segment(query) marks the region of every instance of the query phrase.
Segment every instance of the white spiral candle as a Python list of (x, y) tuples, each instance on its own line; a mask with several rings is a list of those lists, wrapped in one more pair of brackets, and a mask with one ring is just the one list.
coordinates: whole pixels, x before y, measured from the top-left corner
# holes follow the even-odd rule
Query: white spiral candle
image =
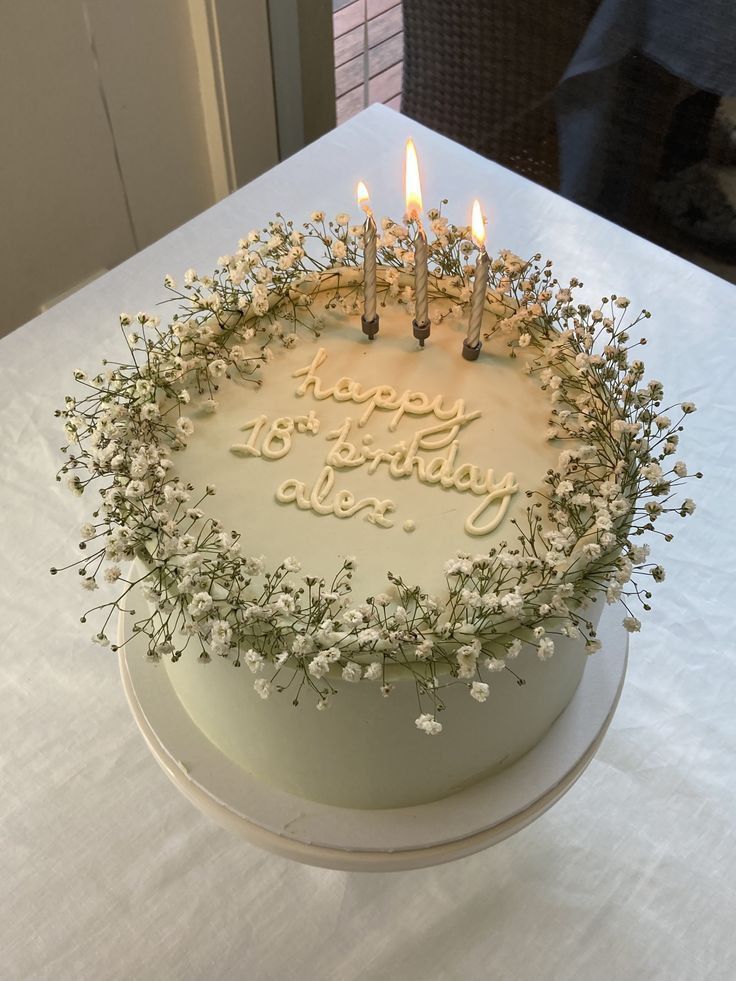
[(427, 241), (424, 231), (420, 223), (414, 244), (415, 250), (415, 320), (418, 325), (423, 326), (429, 323), (428, 308), (428, 274)]
[(372, 213), (368, 212), (364, 227), (364, 316), (366, 321), (372, 322), (376, 319), (377, 305), (377, 277), (376, 254), (376, 242), (377, 228)]
[(487, 290), (490, 261), (486, 250), (482, 247), (476, 265), (466, 341), (468, 347), (477, 347), (480, 342), (480, 335)]

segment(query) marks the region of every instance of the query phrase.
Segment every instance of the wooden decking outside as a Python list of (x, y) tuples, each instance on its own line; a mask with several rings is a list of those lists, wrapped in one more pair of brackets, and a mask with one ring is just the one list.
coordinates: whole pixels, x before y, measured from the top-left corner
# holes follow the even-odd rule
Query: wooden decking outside
[(371, 103), (380, 102), (399, 109), (402, 79), (403, 35), (401, 2), (394, 0), (333, 0), (333, 31), (338, 125)]

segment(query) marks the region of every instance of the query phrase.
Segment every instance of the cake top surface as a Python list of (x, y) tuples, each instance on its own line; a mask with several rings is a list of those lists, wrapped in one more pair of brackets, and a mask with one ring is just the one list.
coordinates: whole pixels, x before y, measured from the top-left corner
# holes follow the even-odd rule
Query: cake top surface
[(195, 429), (184, 452), (174, 457), (176, 475), (192, 485), (215, 484), (218, 493), (207, 501), (206, 512), (239, 535), (243, 551), (262, 557), (268, 569), (292, 553), (301, 562), (303, 574), (331, 581), (346, 556), (355, 558), (351, 589), (356, 602), (378, 593), (396, 596), (387, 571), (445, 601), (448, 591), (444, 564), (459, 552), (485, 553), (502, 542), (516, 542), (515, 522), (526, 524), (527, 491), (544, 492), (547, 473), (558, 461), (559, 447), (546, 437), (553, 403), (529, 368), (533, 359), (523, 349), (517, 359), (509, 359), (501, 338), (490, 341), (478, 362), (469, 363), (460, 356), (465, 320), (450, 313), (421, 348), (411, 335), (411, 315), (393, 299), (381, 306), (381, 330), (373, 342), (362, 334), (354, 316), (329, 307), (328, 297), (320, 296), (311, 309), (320, 322), (319, 336), (308, 333), (292, 346), (276, 345), (270, 360), (251, 377), (218, 387), (214, 413), (201, 406), (190, 413)]

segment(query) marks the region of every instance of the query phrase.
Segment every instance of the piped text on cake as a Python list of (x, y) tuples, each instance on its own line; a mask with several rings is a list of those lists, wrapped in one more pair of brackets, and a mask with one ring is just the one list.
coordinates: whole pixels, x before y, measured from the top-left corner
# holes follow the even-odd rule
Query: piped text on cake
[[(499, 526), (507, 512), (510, 499), (519, 489), (515, 474), (508, 472), (497, 481), (494, 470), (469, 463), (457, 463), (463, 429), (481, 417), (480, 410), (468, 411), (464, 399), (447, 400), (443, 395), (429, 396), (424, 392), (410, 389), (400, 392), (390, 385), (366, 386), (349, 376), (343, 376), (333, 384), (326, 384), (317, 371), (328, 360), (327, 352), (321, 347), (310, 363), (294, 372), (293, 377), (303, 379), (294, 393), (298, 398), (310, 394), (317, 401), (347, 402), (366, 407), (356, 420), (347, 415), (338, 428), (327, 432), (326, 438), (334, 443), (327, 452), (322, 469), (312, 485), (294, 476), (284, 480), (276, 490), (276, 500), (322, 516), (330, 515), (345, 519), (362, 512), (365, 519), (379, 527), (391, 528), (394, 524), (387, 516), (396, 510), (395, 501), (368, 495), (360, 499), (348, 489), (335, 489), (335, 472), (360, 468), (372, 475), (383, 466), (394, 480), (413, 478), (422, 484), (477, 497), (479, 502), (465, 519), (464, 528), (468, 535), (478, 537), (488, 534)], [(251, 434), (247, 443), (231, 445), (231, 453), (276, 460), (287, 456), (297, 435), (314, 435), (320, 431), (320, 421), (313, 409), (305, 415), (283, 416), (270, 423), (264, 414), (240, 427)], [(365, 433), (359, 446), (354, 430), (363, 428), (377, 410), (391, 413), (387, 429), (394, 433), (403, 418), (433, 417), (429, 424), (417, 429), (409, 439), (402, 439), (388, 447), (373, 446), (373, 436)]]

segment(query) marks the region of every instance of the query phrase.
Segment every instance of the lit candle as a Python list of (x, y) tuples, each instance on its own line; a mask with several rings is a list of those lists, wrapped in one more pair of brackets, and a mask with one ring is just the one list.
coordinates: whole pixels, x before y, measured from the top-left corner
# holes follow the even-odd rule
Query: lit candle
[(417, 233), (414, 240), (415, 264), (415, 317), (413, 323), (413, 333), (422, 347), (430, 332), (430, 327), (428, 311), (428, 260), (427, 240), (421, 221), (422, 199), (417, 156), (413, 141), (409, 139), (406, 146), (405, 182), (406, 208), (409, 219), (417, 223)]
[(480, 336), (487, 289), (490, 260), (484, 245), (485, 239), (485, 230), (479, 202), (475, 200), (473, 205), (471, 226), (472, 236), (479, 250), (479, 254), (476, 264), (467, 333), (463, 342), (462, 353), (464, 358), (468, 360), (477, 360), (482, 346)]
[(369, 195), (365, 185), (362, 181), (358, 183), (357, 193), (358, 203), (367, 216), (364, 226), (364, 310), (361, 320), (363, 332), (372, 340), (379, 331), (379, 318), (377, 314), (377, 285), (376, 242), (377, 228), (369, 202)]

